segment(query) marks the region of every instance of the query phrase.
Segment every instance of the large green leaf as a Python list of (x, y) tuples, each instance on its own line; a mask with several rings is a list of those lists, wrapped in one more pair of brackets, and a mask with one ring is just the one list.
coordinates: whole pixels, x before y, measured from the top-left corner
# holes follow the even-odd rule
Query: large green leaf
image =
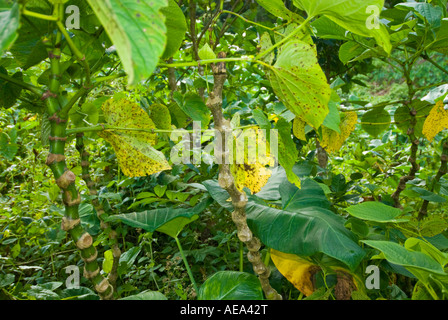
[(14, 42), (17, 39), (18, 35), (17, 31), (20, 25), (20, 21), (19, 4), (17, 1), (5, 0), (0, 0), (0, 53), (3, 53), (3, 51), (8, 49)]
[(174, 0), (168, 0), (168, 6), (161, 9), (161, 11), (165, 16), (165, 23), (167, 30), (167, 41), (166, 45), (165, 50), (162, 56), (163, 59), (167, 59), (173, 56), (179, 49), (184, 39), (187, 29), (187, 25), (185, 17), (181, 9)]
[(155, 69), (160, 58), (164, 52), (166, 41), (166, 29), (164, 16), (159, 10), (168, 5), (167, 0), (87, 0), (108, 34), (111, 40), (115, 46), (124, 68), (128, 75), (128, 79), (130, 83), (135, 85), (140, 81), (149, 77)]
[(385, 258), (391, 263), (406, 267), (410, 272), (414, 274), (414, 270), (417, 270), (429, 272), (441, 275), (446, 275), (442, 266), (435, 260), (426, 254), (418, 251), (414, 251), (408, 250), (404, 247), (396, 243), (388, 241), (364, 240), (360, 241), (382, 252)]
[(326, 209), (330, 209), (331, 205), (326, 196), (323, 190), (318, 183), (310, 179), (305, 179), (302, 183), (300, 190), (294, 185), (286, 181), (280, 185), (279, 190), (281, 196), (282, 202), (282, 209), (292, 212), (300, 212), (301, 209), (311, 207), (320, 207)]
[(321, 126), (329, 112), (328, 105), (331, 94), (331, 89), (324, 73), (319, 65), (315, 49), (305, 42), (295, 40), (289, 42), (283, 47), (279, 56), (274, 66), (270, 67), (268, 73), (271, 84), (274, 91), (278, 97), (290, 111), (315, 128), (319, 128)]
[(146, 290), (138, 294), (129, 296), (124, 298), (118, 299), (121, 300), (167, 300), (166, 296), (161, 293), (157, 291)]
[(353, 216), (359, 219), (376, 222), (385, 223), (391, 223), (404, 222), (408, 220), (404, 219), (396, 219), (404, 213), (399, 209), (389, 206), (379, 202), (365, 202), (344, 209), (349, 212)]
[(258, 278), (254, 275), (248, 273), (232, 271), (221, 271), (214, 274), (203, 283), (199, 290), (198, 296), (198, 300), (262, 300), (263, 296), (262, 289)]
[(357, 245), (355, 235), (344, 227), (345, 220), (327, 209), (316, 207), (310, 207), (301, 209), (296, 212), (277, 209), (251, 200), (246, 207), (247, 219), (249, 227), (260, 240), (269, 247), (285, 253), (295, 254), (301, 256), (311, 256), (319, 253), (323, 253), (346, 264), (349, 268), (353, 270), (359, 265), (365, 254), (361, 247)]
[(373, 12), (368, 9), (375, 7), (377, 9), (377, 13), (380, 13), (384, 5), (384, 0), (372, 0), (368, 1), (358, 0), (293, 0), (294, 4), (301, 9), (306, 11), (309, 16), (314, 17), (324, 15), (339, 25), (353, 33), (366, 37), (373, 37), (377, 42), (387, 53), (391, 52), (392, 47), (390, 43), (390, 36), (385, 26), (379, 23), (378, 28), (369, 29), (368, 22), (371, 18)]
[(163, 208), (125, 214), (114, 215), (109, 217), (107, 221), (115, 221), (119, 220), (126, 224), (136, 228), (141, 228), (148, 232), (153, 232), (157, 231), (162, 232), (174, 238), (178, 236), (178, 235), (186, 225), (196, 220), (201, 212), (210, 204), (209, 200), (203, 200), (200, 204), (193, 208), (182, 208), (178, 209), (170, 208)]
[[(345, 220), (341, 217), (326, 209), (317, 207), (307, 206), (314, 203), (307, 202), (300, 192), (294, 193), (283, 191), (286, 195), (287, 203), (286, 210), (279, 209), (267, 206), (256, 196), (251, 196), (246, 207), (248, 225), (253, 232), (265, 245), (276, 250), (301, 256), (311, 256), (319, 253), (323, 253), (344, 263), (351, 269), (355, 269), (365, 255), (364, 251), (357, 244), (356, 236), (344, 227)], [(227, 209), (232, 211), (232, 204), (228, 200), (230, 195), (215, 182), (210, 180), (203, 183), (210, 194), (219, 204)], [(316, 190), (314, 196), (321, 194)], [(294, 211), (288, 211), (291, 207)]]

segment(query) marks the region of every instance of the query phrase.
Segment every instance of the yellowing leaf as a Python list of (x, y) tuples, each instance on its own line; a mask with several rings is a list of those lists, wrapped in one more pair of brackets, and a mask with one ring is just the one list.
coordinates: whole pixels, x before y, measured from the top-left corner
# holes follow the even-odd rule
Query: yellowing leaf
[(328, 153), (332, 153), (339, 150), (342, 146), (346, 140), (354, 130), (357, 122), (357, 114), (354, 112), (349, 112), (344, 114), (341, 118), (340, 130), (341, 132), (340, 134), (326, 127), (322, 127), (322, 134), (321, 145)]
[(318, 266), (296, 255), (283, 253), (282, 252), (271, 249), (271, 258), (277, 268), (281, 274), (291, 282), (294, 286), (296, 288), (306, 296), (310, 296), (315, 290), (313, 283), (313, 277), (320, 269)]
[(131, 130), (119, 130), (115, 131), (107, 130), (98, 133), (98, 135), (110, 143), (115, 150), (120, 167), (125, 175), (131, 177), (137, 177), (149, 175), (165, 170), (171, 169), (163, 154), (151, 146), (156, 144), (157, 138), (155, 133), (149, 131), (156, 128), (153, 122), (149, 117), (147, 113), (136, 104), (125, 99), (118, 100), (110, 99), (104, 103), (102, 107), (107, 124), (112, 126), (129, 129)]
[(293, 122), (293, 132), (295, 137), (303, 141), (307, 141), (306, 138), (305, 134), (305, 130), (306, 122), (303, 121), (300, 117), (296, 117)]
[(271, 171), (260, 164), (256, 163), (257, 164), (232, 165), (231, 167), (232, 173), (234, 177), (237, 188), (241, 191), (246, 187), (251, 190), (252, 194), (258, 193), (261, 189), (267, 182), (272, 173)]
[(241, 192), (245, 186), (253, 193), (258, 193), (267, 182), (271, 174), (271, 170), (265, 167), (276, 162), (271, 155), (269, 145), (266, 140), (262, 130), (248, 129), (243, 132), (236, 132), (234, 142), (233, 157), (231, 167), (231, 171), (237, 187)]
[(425, 121), (422, 132), (429, 141), (433, 141), (434, 137), (443, 130), (448, 128), (448, 111), (444, 109), (443, 101), (439, 101), (431, 111), (429, 115)]

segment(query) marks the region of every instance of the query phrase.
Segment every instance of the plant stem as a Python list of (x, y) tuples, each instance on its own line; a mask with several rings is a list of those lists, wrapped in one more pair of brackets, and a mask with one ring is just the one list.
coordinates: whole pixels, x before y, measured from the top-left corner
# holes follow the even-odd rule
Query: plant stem
[(201, 65), (206, 65), (214, 63), (225, 62), (251, 61), (254, 59), (251, 57), (241, 57), (239, 58), (227, 58), (219, 59), (221, 58), (213, 59), (202, 60), (187, 62), (183, 62), (168, 64), (158, 64), (158, 67), (165, 68), (170, 68), (189, 67)]
[(0, 72), (0, 79), (14, 84), (23, 88), (37, 95), (42, 96), (43, 92), (42, 90), (28, 83), (26, 83), (17, 79), (15, 79), (4, 74)]
[[(233, 208), (232, 219), (237, 229), (238, 238), (247, 246), (248, 250), (247, 256), (253, 267), (254, 272), (257, 275), (266, 298), (270, 300), (281, 300), (283, 297), (269, 284), (270, 269), (265, 266), (263, 262), (259, 251), (262, 245), (260, 240), (254, 236), (247, 223), (247, 218), (245, 208), (248, 200), (247, 196), (244, 192), (240, 192), (235, 185), (235, 181), (230, 169), (230, 165), (226, 163), (225, 159), (227, 158), (229, 151), (225, 148), (222, 150), (215, 150), (215, 157), (220, 160), (218, 181), (220, 186), (228, 193), (232, 201)], [(231, 126), (229, 120), (225, 119), (223, 112), (223, 90), (224, 84), (227, 78), (227, 72), (225, 63), (220, 63), (216, 65), (212, 65), (212, 69), (214, 77), (214, 84), (213, 91), (209, 93), (209, 97), (206, 103), (207, 107), (212, 111), (216, 131), (217, 129), (221, 134), (221, 146), (226, 146), (226, 137), (231, 136)], [(220, 51), (219, 58), (225, 58), (225, 53)]]
[(234, 12), (226, 10), (222, 10), (222, 13), (226, 13), (229, 14), (234, 15), (246, 22), (257, 26), (264, 29), (272, 31), (277, 34), (283, 37), (285, 37), (285, 35), (281, 33), (274, 30), (276, 28), (270, 28), (268, 27), (255, 22), (247, 19), (244, 17)]
[(59, 17), (54, 15), (52, 16), (42, 14), (35, 12), (30, 11), (26, 9), (24, 9), (23, 11), (22, 9), (22, 14), (27, 16), (32, 17), (43, 20), (50, 21), (59, 21)]
[(78, 49), (72, 40), (61, 21), (57, 21), (56, 23), (60, 31), (64, 36), (72, 52), (81, 63), (82, 64), (85, 71), (86, 81), (87, 82), (83, 86), (88, 87), (91, 85), (91, 81), (90, 68), (86, 60), (86, 58), (84, 54)]
[(258, 54), (255, 58), (255, 60), (259, 60), (263, 57), (271, 52), (278, 47), (282, 45), (291, 39), (295, 36), (306, 27), (307, 27), (309, 22), (314, 18), (313, 16), (309, 16), (300, 26), (286, 37), (269, 48), (262, 52)]
[[(75, 128), (67, 130), (67, 136), (80, 133), (94, 132), (109, 131), (125, 131), (136, 132), (159, 133), (170, 133), (174, 132), (191, 133), (195, 133), (199, 131), (208, 133), (212, 133), (216, 130), (210, 129), (200, 129), (194, 130), (176, 129), (170, 130), (156, 129), (134, 128), (127, 128), (108, 125), (101, 124), (95, 126), (87, 127), (83, 127)], [(249, 125), (247, 126), (243, 126), (234, 128), (233, 130), (242, 130), (257, 127), (257, 125)]]
[(174, 238), (176, 242), (178, 247), (185, 266), (191, 282), (193, 285), (194, 289), (197, 295), (199, 293), (197, 285), (195, 281), (192, 273), (185, 255), (182, 248), (181, 244), (177, 236)]

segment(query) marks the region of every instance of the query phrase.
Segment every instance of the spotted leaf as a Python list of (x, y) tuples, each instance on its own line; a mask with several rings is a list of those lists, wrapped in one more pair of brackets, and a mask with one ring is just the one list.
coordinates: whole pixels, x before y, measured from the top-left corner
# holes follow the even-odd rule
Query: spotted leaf
[(283, 47), (274, 66), (270, 67), (268, 73), (271, 84), (275, 93), (288, 109), (316, 129), (321, 126), (329, 112), (328, 106), (331, 94), (331, 88), (327, 82), (326, 77), (319, 64), (314, 47), (302, 41), (295, 40), (289, 42)]
[(163, 154), (152, 146), (156, 144), (157, 138), (155, 133), (149, 132), (156, 127), (146, 112), (135, 103), (123, 99), (119, 100), (111, 99), (105, 102), (102, 107), (105, 119), (108, 125), (116, 127), (125, 128), (130, 130), (118, 130), (114, 131), (108, 130), (99, 132), (99, 135), (111, 144), (115, 151), (121, 168), (124, 174), (130, 177), (136, 177), (150, 175), (165, 170), (171, 169)]
[(231, 172), (234, 177), (237, 188), (241, 191), (246, 187), (251, 190), (252, 194), (258, 193), (267, 182), (272, 173), (270, 169), (265, 167), (275, 163), (274, 157), (270, 151), (270, 147), (265, 138), (264, 132), (259, 129), (248, 129), (241, 132), (235, 131), (235, 137), (234, 152), (231, 167)]
[(341, 134), (326, 127), (322, 127), (322, 132), (321, 145), (328, 153), (332, 153), (339, 150), (342, 146), (346, 140), (354, 130), (357, 122), (357, 114), (354, 112), (348, 112), (341, 117), (341, 121), (340, 128)]

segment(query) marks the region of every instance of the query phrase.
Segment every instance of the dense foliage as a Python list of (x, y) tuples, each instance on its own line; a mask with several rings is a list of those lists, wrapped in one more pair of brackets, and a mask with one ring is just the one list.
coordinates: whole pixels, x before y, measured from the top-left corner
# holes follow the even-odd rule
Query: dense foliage
[[(259, 0), (255, 1), (151, 0), (0, 0), (0, 299), (72, 299), (215, 300), (219, 299), (416, 300), (447, 300), (448, 226), (447, 216), (448, 182), (448, 111), (445, 106), (448, 93), (448, 23), (447, 0), (408, 2), (375, 0)], [(233, 147), (245, 133), (257, 146), (242, 142), (246, 150), (230, 154), (214, 147), (231, 141)]]

